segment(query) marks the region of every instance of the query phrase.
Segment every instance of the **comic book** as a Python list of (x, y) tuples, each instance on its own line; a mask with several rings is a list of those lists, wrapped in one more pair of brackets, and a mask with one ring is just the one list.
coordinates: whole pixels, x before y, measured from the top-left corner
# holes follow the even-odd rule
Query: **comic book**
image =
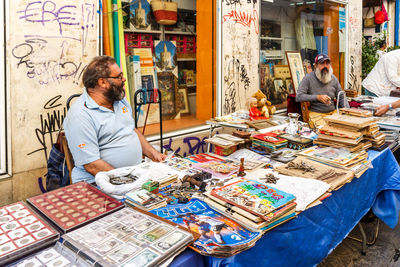
[(287, 143), (287, 140), (278, 136), (280, 134), (274, 133), (269, 132), (267, 133), (254, 135), (253, 134), (252, 139), (256, 139), (269, 143), (276, 144)]
[(261, 236), (260, 232), (253, 232), (248, 230), (232, 220), (224, 216), (212, 209), (204, 202), (198, 199), (193, 198), (192, 200), (185, 204), (168, 205), (167, 207), (154, 210), (150, 212), (183, 226), (201, 235), (199, 239), (195, 241), (192, 248), (202, 254), (210, 256), (226, 257), (234, 255), (254, 245)]
[(292, 202), (295, 200), (295, 196), (274, 188), (258, 181), (246, 179), (240, 179), (221, 187), (212, 190), (210, 194), (231, 204), (241, 208), (266, 220), (270, 220), (271, 212)]

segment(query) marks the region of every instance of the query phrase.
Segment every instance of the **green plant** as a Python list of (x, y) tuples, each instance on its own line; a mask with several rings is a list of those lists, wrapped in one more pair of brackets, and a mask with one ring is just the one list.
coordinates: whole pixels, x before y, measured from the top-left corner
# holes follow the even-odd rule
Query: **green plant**
[(362, 79), (365, 79), (366, 77), (370, 72), (378, 61), (377, 52), (378, 49), (381, 42), (386, 40), (386, 38), (385, 34), (383, 34), (373, 38), (373, 40), (363, 37), (362, 52)]

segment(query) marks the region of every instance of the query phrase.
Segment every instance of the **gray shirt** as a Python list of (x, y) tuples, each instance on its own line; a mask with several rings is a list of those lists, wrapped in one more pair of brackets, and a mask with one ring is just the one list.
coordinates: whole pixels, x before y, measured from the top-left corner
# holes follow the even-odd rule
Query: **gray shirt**
[[(327, 105), (317, 100), (317, 95), (328, 95), (332, 100), (336, 98), (338, 93), (342, 90), (340, 83), (334, 75), (332, 75), (332, 79), (328, 84), (323, 84), (316, 76), (313, 71), (305, 76), (302, 80), (296, 93), (296, 102), (310, 102), (310, 106), (309, 110), (315, 112), (323, 113), (327, 113), (332, 111), (336, 108), (333, 101), (328, 105)], [(339, 107), (349, 107), (349, 105), (345, 93), (341, 93), (340, 98)]]

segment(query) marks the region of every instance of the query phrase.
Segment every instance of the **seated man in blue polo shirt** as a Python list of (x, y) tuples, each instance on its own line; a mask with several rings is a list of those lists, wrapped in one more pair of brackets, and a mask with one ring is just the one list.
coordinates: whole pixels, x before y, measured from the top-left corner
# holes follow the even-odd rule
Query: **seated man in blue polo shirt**
[(93, 183), (95, 175), (101, 171), (107, 171), (116, 168), (140, 164), (143, 154), (154, 161), (163, 161), (166, 156), (159, 152), (150, 145), (145, 138), (135, 127), (131, 108), (125, 97), (124, 83), (126, 80), (114, 58), (107, 56), (99, 56), (94, 58), (88, 66), (83, 75), (84, 92), (71, 106), (64, 121), (64, 128), (69, 147), (73, 157), (75, 165), (71, 175), (73, 183), (81, 181)]

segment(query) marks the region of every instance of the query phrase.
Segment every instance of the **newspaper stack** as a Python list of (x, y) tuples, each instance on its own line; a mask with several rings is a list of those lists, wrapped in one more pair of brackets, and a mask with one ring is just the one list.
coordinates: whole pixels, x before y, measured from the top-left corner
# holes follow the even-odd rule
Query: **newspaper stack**
[(224, 257), (230, 257), (254, 246), (256, 242), (262, 235), (258, 232), (254, 232), (250, 231), (234, 221), (219, 213), (211, 208), (204, 202), (198, 199), (193, 198), (192, 200), (185, 204), (168, 205), (167, 207), (158, 209), (151, 211), (153, 213), (200, 234), (200, 238), (194, 242), (191, 248), (199, 253), (207, 256)]
[(343, 147), (348, 149), (352, 152), (354, 152), (367, 149), (371, 147), (379, 147), (383, 145), (385, 141), (385, 135), (379, 131), (379, 129), (373, 117), (360, 117), (366, 112), (356, 112), (352, 109), (345, 109), (344, 111), (351, 115), (338, 115), (336, 114), (323, 118), (328, 123), (319, 130), (318, 137), (313, 143), (324, 146), (338, 147)]
[(296, 204), (294, 195), (284, 192), (264, 183), (258, 181), (247, 179), (237, 179), (226, 185), (212, 190), (211, 193), (206, 193), (207, 198), (205, 200), (209, 205), (226, 216), (231, 218), (252, 231), (256, 231), (265, 232), (295, 217)]
[(299, 155), (304, 156), (312, 160), (334, 167), (346, 170), (351, 170), (358, 179), (367, 169), (368, 169), (370, 165), (370, 161), (367, 160), (368, 156), (367, 152), (364, 150), (357, 152), (351, 152), (347, 149), (343, 148), (323, 147), (314, 146), (299, 152)]

